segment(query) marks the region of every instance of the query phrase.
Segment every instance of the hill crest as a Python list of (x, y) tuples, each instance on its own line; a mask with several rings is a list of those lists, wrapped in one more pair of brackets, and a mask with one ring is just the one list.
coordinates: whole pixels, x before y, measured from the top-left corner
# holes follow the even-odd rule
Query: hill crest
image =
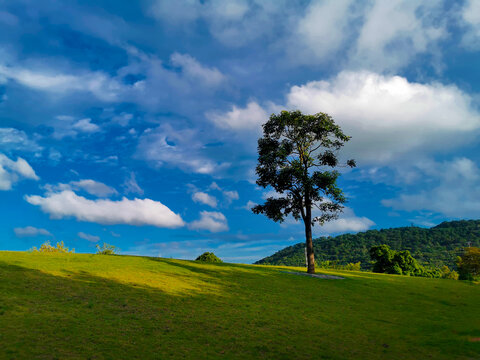
[[(317, 262), (329, 260), (336, 261), (340, 264), (355, 263), (361, 261), (363, 269), (368, 269), (370, 265), (369, 249), (375, 245), (386, 244), (395, 250), (409, 250), (412, 254), (421, 264), (438, 267), (446, 265), (451, 268), (455, 267), (455, 260), (465, 246), (480, 246), (480, 220), (459, 220), (455, 221), (446, 221), (430, 228), (424, 228), (413, 226), (364, 231), (354, 234), (344, 234), (333, 237), (321, 237), (314, 240), (315, 257)], [(304, 266), (305, 262), (304, 249), (304, 243), (302, 242), (283, 249), (254, 263), (256, 264), (273, 265)]]

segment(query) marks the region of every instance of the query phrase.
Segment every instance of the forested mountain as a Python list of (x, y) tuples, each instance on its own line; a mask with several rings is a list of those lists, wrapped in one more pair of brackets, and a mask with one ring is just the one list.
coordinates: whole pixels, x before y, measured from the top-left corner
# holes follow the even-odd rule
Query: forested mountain
[[(467, 245), (480, 247), (480, 220), (462, 220), (458, 221), (444, 222), (432, 228), (422, 228), (414, 226), (367, 231), (355, 234), (346, 234), (333, 237), (322, 237), (314, 240), (315, 259), (317, 263), (329, 260), (343, 264), (361, 262), (362, 269), (370, 269), (369, 249), (375, 245), (388, 244), (393, 250), (409, 250), (413, 256), (423, 265), (439, 267), (445, 265), (451, 268), (455, 267), (455, 259)], [(304, 246), (303, 242), (285, 248), (268, 257), (258, 260), (256, 264), (284, 265), (293, 266), (305, 266)]]

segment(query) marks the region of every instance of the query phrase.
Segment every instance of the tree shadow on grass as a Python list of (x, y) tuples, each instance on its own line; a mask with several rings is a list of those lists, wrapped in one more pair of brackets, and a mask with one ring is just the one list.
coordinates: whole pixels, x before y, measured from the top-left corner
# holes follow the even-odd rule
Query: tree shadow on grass
[[(210, 358), (230, 353), (231, 357), (237, 357), (236, 344), (228, 341), (229, 333), (223, 329), (232, 327), (236, 319), (228, 319), (222, 309), (232, 309), (231, 296), (227, 293), (214, 295), (210, 293), (194, 292), (182, 295), (173, 295), (154, 287), (132, 285), (93, 275), (84, 271), (74, 272), (65, 270), (65, 276), (52, 275), (42, 271), (0, 262), (0, 341), (1, 351), (8, 358), (32, 358), (58, 359), (69, 358), (90, 359), (203, 358)], [(253, 358), (255, 347), (263, 341), (249, 334), (247, 329), (244, 337), (250, 345), (238, 353), (238, 357), (247, 356), (250, 350)], [(242, 337), (242, 325), (238, 324), (234, 336)], [(235, 281), (234, 276), (216, 282)], [(191, 271), (199, 271), (194, 266)]]

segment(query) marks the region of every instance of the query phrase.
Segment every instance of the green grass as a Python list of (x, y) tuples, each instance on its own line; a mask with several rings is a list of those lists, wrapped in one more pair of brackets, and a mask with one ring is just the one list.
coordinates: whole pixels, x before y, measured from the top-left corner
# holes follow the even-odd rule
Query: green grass
[(220, 357), (231, 359), (265, 358), (280, 359), (480, 359), (480, 342), (471, 341), (480, 337), (480, 285), (451, 280), (416, 278), (357, 272), (323, 271), (327, 273), (345, 276), (346, 280), (326, 280), (282, 273), (278, 267), (225, 264), (203, 264), (187, 261), (140, 257), (79, 254), (48, 254), (13, 252), (0, 252), (0, 357), (7, 359), (154, 359), (183, 358), (200, 359)]

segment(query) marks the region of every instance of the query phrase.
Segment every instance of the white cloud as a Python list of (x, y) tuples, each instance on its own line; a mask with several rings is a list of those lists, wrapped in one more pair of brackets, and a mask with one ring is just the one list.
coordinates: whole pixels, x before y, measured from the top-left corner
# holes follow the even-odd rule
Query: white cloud
[[(131, 119), (132, 120), (133, 119), (133, 115), (129, 113), (122, 112), (121, 114), (116, 115), (111, 118), (111, 123), (117, 124), (120, 126), (124, 127), (128, 125)], [(130, 129), (133, 130), (135, 129)]]
[(216, 182), (212, 182), (209, 187), (212, 190), (217, 190), (221, 191), (221, 189), (217, 183)]
[(474, 51), (480, 49), (480, 2), (477, 0), (467, 0), (464, 6), (461, 11), (460, 17), (466, 28), (466, 31), (462, 39), (462, 44), (469, 49)]
[(223, 195), (228, 205), (229, 204), (233, 201), (239, 199), (239, 195), (237, 191), (233, 190), (234, 191), (223, 191)]
[(206, 27), (214, 37), (223, 44), (231, 47), (248, 46), (261, 39), (270, 45), (262, 50), (277, 57), (281, 53), (287, 53), (290, 64), (303, 64), (316, 65), (327, 60), (337, 64), (344, 62), (351, 67), (381, 70), (395, 70), (409, 64), (417, 55), (426, 54), (433, 55), (435, 62), (434, 66), (438, 67), (438, 44), (449, 35), (447, 26), (449, 14), (445, 15), (443, 0), (433, 0), (426, 2), (394, 0), (389, 1), (377, 0), (358, 2), (351, 0), (298, 2), (284, 1), (259, 1), (255, 0), (217, 1), (184, 0), (170, 1), (156, 0), (150, 10), (150, 14), (164, 23), (193, 30), (185, 25)]
[(217, 207), (217, 199), (213, 196), (203, 192), (194, 192), (192, 196), (192, 201), (208, 205), (212, 207)]
[(212, 86), (217, 86), (225, 81), (225, 77), (218, 69), (214, 68), (209, 68), (202, 65), (194, 58), (190, 55), (186, 54), (173, 53), (170, 58), (173, 65), (181, 68), (186, 77), (194, 81), (199, 81), (207, 85)]
[(94, 123), (92, 123), (90, 118), (88, 118), (77, 120), (73, 117), (68, 115), (57, 115), (51, 124), (54, 128), (54, 132), (52, 136), (57, 139), (61, 139), (65, 137), (74, 137), (81, 133), (89, 134), (97, 132), (101, 130), (100, 126)]
[(202, 174), (212, 174), (228, 167), (229, 163), (218, 163), (209, 159), (204, 149), (204, 145), (199, 139), (197, 131), (190, 129), (185, 129), (179, 130), (173, 129), (170, 125), (165, 124), (152, 131), (145, 131), (140, 138), (137, 150), (137, 156), (142, 159), (151, 162), (157, 166), (162, 166), (167, 165), (177, 167), (186, 171)]
[(416, 55), (427, 52), (432, 52), (437, 43), (447, 36), (446, 22), (443, 17), (438, 16), (443, 6), (442, 1), (436, 0), (425, 2), (394, 0), (387, 1), (375, 0), (371, 8), (367, 9), (365, 16), (365, 22), (362, 27), (353, 53), (349, 60), (354, 64), (362, 68), (368, 68), (376, 71), (389, 69), (394, 70), (407, 65)]
[(293, 8), (288, 1), (260, 1), (232, 0), (228, 1), (216, 0), (205, 2), (198, 0), (186, 0), (168, 1), (156, 0), (150, 10), (151, 15), (165, 23), (177, 26), (181, 26), (203, 20), (211, 34), (224, 45), (235, 47), (245, 45), (260, 37), (273, 34), (277, 27), (278, 19), (282, 19), (282, 23), (289, 23), (289, 15)]
[(25, 226), (27, 227), (19, 228), (14, 228), (14, 232), (17, 237), (33, 237), (41, 235), (47, 236), (51, 236), (52, 234), (47, 230), (42, 228), (38, 228), (31, 226)]
[(476, 138), (480, 127), (480, 113), (473, 107), (471, 97), (453, 85), (449, 86), (437, 83), (425, 84), (410, 82), (401, 76), (384, 76), (369, 72), (342, 72), (329, 81), (315, 81), (299, 86), (293, 86), (287, 96), (288, 108), (297, 108), (307, 113), (325, 112), (332, 116), (347, 134), (353, 137), (346, 147), (350, 155), (362, 163), (384, 164), (394, 159), (413, 154), (447, 150), (466, 144)]
[[(360, 217), (356, 216), (354, 212), (351, 208), (345, 207), (339, 217), (339, 218), (326, 223), (322, 227), (316, 224), (313, 228), (313, 232), (315, 236), (319, 236), (327, 234), (331, 234), (349, 232), (358, 232), (365, 231), (372, 227), (375, 223), (366, 217)], [(313, 210), (313, 216), (318, 216), (317, 212)]]
[(477, 164), (467, 158), (457, 158), (451, 161), (437, 162), (430, 160), (424, 160), (413, 164), (413, 169), (417, 174), (417, 183), (421, 184), (423, 190), (417, 190), (405, 187), (402, 193), (397, 198), (381, 200), (383, 205), (397, 210), (412, 211), (427, 211), (441, 214), (448, 217), (459, 218), (475, 218), (480, 217), (480, 170)]
[(99, 197), (107, 197), (118, 193), (115, 189), (101, 182), (89, 179), (84, 179), (77, 181), (72, 181), (67, 184), (63, 183), (59, 183), (55, 185), (47, 184), (44, 186), (45, 190), (49, 193), (53, 193), (62, 191), (67, 190), (71, 190), (76, 191), (81, 190), (86, 192), (91, 195)]
[(160, 202), (149, 199), (136, 199), (130, 200), (125, 197), (118, 201), (114, 201), (106, 199), (90, 200), (76, 194), (70, 190), (65, 190), (57, 193), (47, 193), (44, 197), (36, 195), (25, 196), (25, 200), (33, 205), (40, 206), (43, 212), (48, 213), (52, 219), (59, 219), (69, 217), (74, 217), (78, 220), (103, 224), (111, 224), (150, 225), (164, 228), (176, 228), (184, 225), (182, 218)]
[[(335, 234), (349, 232), (356, 232), (365, 231), (372, 227), (375, 223), (367, 217), (360, 217), (356, 215), (352, 209), (348, 207), (344, 207), (343, 212), (339, 214), (339, 218), (328, 222), (321, 226), (317, 223), (312, 228), (313, 235), (317, 237), (331, 234)], [(293, 217), (289, 217), (280, 225), (283, 227), (295, 226), (303, 229), (304, 225), (302, 220), (296, 221)], [(312, 210), (312, 217), (316, 217), (321, 215), (321, 213), (315, 206)]]
[(258, 205), (258, 204), (250, 200), (249, 200), (245, 206), (243, 208), (248, 211), (252, 211), (250, 210), (257, 205)]
[(245, 108), (240, 108), (234, 105), (231, 110), (224, 113), (218, 112), (209, 112), (206, 114), (207, 118), (220, 128), (239, 131), (252, 131), (261, 132), (261, 125), (267, 121), (269, 117), (268, 113), (259, 105), (256, 102), (250, 101)]
[(39, 178), (36, 174), (32, 167), (29, 165), (27, 161), (22, 158), (18, 157), (16, 161), (11, 160), (6, 156), (0, 153), (0, 190), (10, 190), (13, 184), (23, 178), (35, 180), (39, 180)]
[[(304, 62), (310, 62), (332, 57), (345, 43), (349, 35), (348, 26), (351, 25), (356, 13), (351, 9), (353, 0), (338, 0), (335, 1), (311, 2), (305, 12), (305, 16), (298, 20), (296, 30), (294, 33), (294, 46), (290, 48), (291, 56), (297, 58), (295, 61)], [(300, 44), (306, 47), (307, 52), (301, 54), (304, 56), (298, 56), (298, 48)]]
[(78, 121), (72, 125), (72, 128), (80, 132), (88, 133), (92, 133), (100, 131), (100, 127), (96, 124), (92, 123), (90, 118), (86, 118)]
[(125, 91), (127, 85), (121, 83), (116, 79), (111, 77), (105, 73), (99, 71), (95, 72), (86, 72), (79, 74), (65, 74), (52, 69), (30, 69), (19, 67), (6, 66), (0, 64), (0, 75), (10, 81), (14, 81), (24, 86), (34, 89), (62, 95), (72, 92), (89, 92), (102, 101), (113, 101), (117, 99), (121, 93)]
[(37, 144), (35, 140), (30, 139), (28, 135), (24, 131), (13, 128), (0, 128), (0, 147), (4, 150), (18, 150), (23, 151), (38, 152), (44, 149), (41, 146)]
[(200, 214), (200, 219), (192, 222), (187, 226), (193, 230), (207, 230), (211, 232), (215, 232), (228, 231), (229, 229), (226, 217), (220, 212), (216, 212), (202, 211)]
[(82, 179), (84, 180), (74, 181), (70, 182), (71, 188), (75, 190), (79, 190), (79, 189), (83, 190), (92, 195), (100, 197), (107, 197), (119, 193), (115, 189), (103, 183), (89, 179)]
[(93, 235), (82, 232), (78, 232), (77, 236), (81, 238), (90, 242), (97, 242), (101, 239), (99, 238), (101, 237)]
[(129, 176), (125, 181), (123, 185), (126, 194), (132, 193), (142, 195), (144, 194), (144, 191), (137, 183), (135, 174), (132, 171)]

